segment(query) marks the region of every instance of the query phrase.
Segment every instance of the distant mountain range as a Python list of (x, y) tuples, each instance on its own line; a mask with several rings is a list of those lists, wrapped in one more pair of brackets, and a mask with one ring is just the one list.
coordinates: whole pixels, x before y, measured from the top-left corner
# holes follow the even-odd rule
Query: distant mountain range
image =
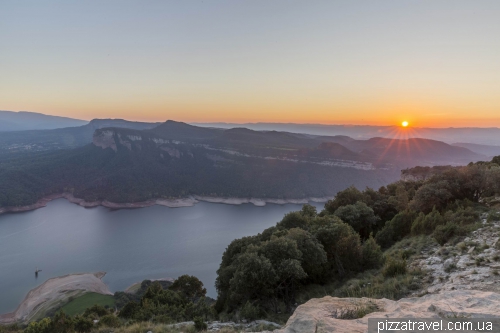
[(155, 123), (133, 122), (120, 119), (95, 119), (82, 126), (61, 128), (48, 130), (33, 130), (4, 132), (0, 132), (0, 152), (43, 151), (57, 149), (64, 149), (80, 147), (90, 143), (95, 130), (104, 127), (116, 127), (137, 129), (140, 130), (153, 128), (161, 123)]
[(476, 153), (492, 157), (495, 156), (499, 156), (500, 154), (500, 146), (483, 145), (467, 143), (455, 143), (452, 145), (456, 146), (466, 148)]
[[(459, 165), (479, 160), (486, 160), (486, 156), (475, 153), (464, 147), (453, 146), (439, 141), (424, 139), (392, 140), (378, 137), (365, 140), (358, 140), (344, 136), (320, 136), (274, 131), (257, 131), (244, 128), (225, 129), (200, 127), (173, 121), (157, 124), (129, 122), (121, 120), (95, 120), (84, 126), (57, 130), (25, 132), (32, 140), (40, 140), (46, 146), (55, 141), (59, 148), (77, 147), (73, 149), (47, 149), (40, 151), (20, 150), (18, 154), (5, 153), (0, 160), (0, 207), (30, 205), (45, 196), (60, 193), (69, 193), (88, 202), (109, 201), (118, 203), (143, 201), (161, 198), (184, 198), (192, 195), (218, 197), (271, 198), (290, 199), (331, 196), (352, 184), (360, 188), (368, 186), (377, 188), (399, 179), (401, 169), (418, 165), (431, 165), (444, 164)], [(92, 131), (91, 143), (84, 145)]]
[(89, 122), (87, 121), (64, 117), (47, 115), (39, 113), (23, 111), (18, 112), (8, 111), (0, 111), (0, 132), (7, 131), (37, 130), (42, 130), (60, 128), (78, 126), (86, 125)]
[[(296, 133), (317, 138), (322, 137), (328, 138), (335, 137), (335, 142), (348, 146), (345, 140), (366, 140), (374, 138), (403, 139), (429, 139), (444, 142), (459, 147), (464, 147), (480, 155), (495, 156), (500, 153), (500, 128), (411, 128), (403, 129), (397, 126), (337, 125), (274, 123), (250, 123), (242, 124), (220, 123), (193, 123), (198, 127), (203, 127), (223, 129), (243, 128), (256, 131), (270, 131)], [(119, 119), (95, 119), (90, 122), (62, 117), (50, 116), (32, 112), (22, 112), (0, 111), (0, 153), (7, 151), (38, 151), (56, 149), (74, 148), (90, 143), (95, 129), (106, 127), (120, 127), (136, 129), (146, 129), (153, 128), (161, 123), (136, 122)], [(328, 142), (332, 139), (324, 139)]]
[(228, 128), (242, 127), (259, 131), (270, 130), (283, 131), (324, 136), (342, 135), (357, 139), (367, 139), (375, 137), (393, 138), (397, 137), (402, 138), (424, 138), (442, 141), (448, 143), (464, 142), (478, 144), (500, 146), (500, 128), (417, 128), (411, 127), (403, 129), (397, 126), (380, 126), (358, 125), (334, 125), (312, 124), (272, 123), (245, 123), (241, 124), (223, 123), (192, 123), (193, 125), (205, 127)]

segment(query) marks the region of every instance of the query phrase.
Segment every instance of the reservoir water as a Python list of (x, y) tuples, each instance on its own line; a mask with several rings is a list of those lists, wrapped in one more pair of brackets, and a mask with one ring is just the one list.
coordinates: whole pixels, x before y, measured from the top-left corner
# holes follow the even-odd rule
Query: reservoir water
[[(0, 314), (14, 310), (30, 290), (50, 278), (73, 273), (106, 271), (106, 275), (103, 280), (112, 292), (124, 289), (133, 283), (148, 279), (171, 277), (175, 278), (183, 274), (195, 275), (203, 281), (209, 296), (216, 298), (214, 283), (222, 254), (227, 246), (233, 239), (256, 234), (275, 224), (288, 212), (301, 209), (301, 205), (288, 204), (282, 205), (269, 204), (263, 207), (257, 207), (251, 204), (233, 205), (206, 203), (201, 202), (192, 207), (174, 208), (159, 206), (136, 209), (111, 210), (101, 207), (87, 209), (70, 203), (63, 198), (51, 202), (44, 208), (28, 212), (0, 215)], [(36, 267), (42, 270), (36, 279), (34, 272)], [(320, 211), (324, 204), (313, 203)]]

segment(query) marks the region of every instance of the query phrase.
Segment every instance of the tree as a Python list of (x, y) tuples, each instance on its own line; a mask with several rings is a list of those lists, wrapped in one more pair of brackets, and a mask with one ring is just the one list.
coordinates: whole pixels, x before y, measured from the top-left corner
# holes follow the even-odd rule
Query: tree
[(240, 305), (245, 303), (249, 300), (260, 300), (270, 298), (274, 293), (274, 287), (277, 280), (276, 273), (270, 260), (267, 258), (254, 252), (241, 254), (234, 264), (235, 267), (233, 276), (230, 281), (230, 297), (229, 299), (231, 303)]
[(292, 212), (287, 214), (283, 217), (283, 218), (278, 224), (277, 222), (277, 227), (280, 228), (286, 229), (297, 228), (307, 229), (308, 222), (307, 219), (307, 215), (303, 214), (303, 212)]
[(182, 275), (174, 281), (174, 283), (168, 289), (178, 292), (182, 295), (188, 299), (194, 300), (206, 296), (206, 288), (203, 287), (203, 284), (196, 276)]
[(427, 214), (427, 213), (431, 212), (434, 207), (441, 211), (443, 210), (453, 197), (451, 192), (452, 190), (449, 182), (445, 180), (434, 182), (429, 182), (425, 184), (417, 190), (413, 199), (410, 204), (411, 209)]
[(362, 239), (367, 239), (369, 235), (372, 231), (379, 218), (375, 216), (374, 211), (363, 202), (359, 201), (352, 205), (348, 205), (339, 207), (335, 212), (335, 216), (339, 217), (342, 221), (350, 225), (355, 231), (359, 233)]
[(317, 214), (317, 208), (309, 204), (304, 204), (302, 208), (300, 214), (306, 217), (315, 217)]
[(304, 230), (297, 228), (289, 230), (286, 237), (292, 239), (296, 242), (298, 250), (302, 253), (301, 261), (301, 265), (304, 271), (307, 275), (309, 281), (319, 282), (323, 281), (324, 276), (324, 265), (327, 261), (327, 256), (322, 244), (311, 234)]
[(357, 271), (361, 266), (362, 256), (360, 239), (359, 234), (355, 232), (353, 228), (347, 224), (342, 222), (335, 222), (325, 226), (320, 226), (314, 230), (314, 235), (323, 246), (326, 253), (328, 262), (331, 272), (341, 277), (345, 275), (349, 271)]
[(350, 187), (342, 191), (338, 192), (334, 199), (328, 201), (325, 205), (325, 210), (332, 214), (336, 211), (339, 207), (354, 204), (359, 201), (364, 201), (367, 199), (365, 195), (354, 186), (350, 186)]
[(398, 184), (397, 189), (396, 187), (395, 195), (390, 197), (389, 198), (388, 202), (395, 207), (398, 211), (402, 211), (408, 208), (409, 200), (408, 192), (406, 190), (402, 184)]

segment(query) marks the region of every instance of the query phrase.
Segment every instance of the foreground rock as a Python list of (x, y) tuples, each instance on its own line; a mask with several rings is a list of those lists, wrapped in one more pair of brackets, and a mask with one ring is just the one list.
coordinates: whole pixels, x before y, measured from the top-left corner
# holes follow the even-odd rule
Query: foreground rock
[[(367, 331), (369, 318), (451, 318), (456, 316), (470, 318), (500, 318), (500, 294), (496, 293), (469, 290), (460, 291), (456, 290), (437, 294), (431, 294), (420, 297), (402, 299), (398, 301), (392, 301), (387, 299), (349, 298), (337, 298), (328, 296), (320, 299), (313, 299), (298, 307), (283, 329), (275, 330), (274, 333), (328, 333), (332, 332), (343, 333), (363, 333)], [(378, 310), (358, 319), (338, 319), (338, 314), (367, 305), (377, 305)]]
[[(207, 322), (207, 331), (212, 332), (216, 332), (221, 330), (225, 328), (231, 328), (241, 330), (241, 332), (254, 332), (256, 328), (264, 326), (268, 327), (277, 328), (282, 328), (279, 324), (272, 322), (264, 320), (257, 320), (247, 323), (223, 322), (216, 321), (212, 322)], [(195, 325), (193, 321), (189, 321), (168, 325), (166, 327), (180, 329)]]
[(30, 291), (23, 301), (15, 311), (11, 313), (0, 315), (0, 324), (8, 324), (16, 322), (25, 322), (43, 317), (47, 311), (68, 301), (70, 297), (78, 296), (88, 292), (92, 292), (109, 295), (113, 295), (101, 279), (105, 274), (103, 271), (96, 273), (74, 274), (50, 279), (38, 287)]

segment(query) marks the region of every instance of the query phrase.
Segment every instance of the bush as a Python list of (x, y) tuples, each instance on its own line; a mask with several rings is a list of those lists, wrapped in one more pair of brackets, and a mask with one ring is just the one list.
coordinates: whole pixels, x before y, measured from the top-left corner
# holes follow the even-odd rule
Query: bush
[(451, 239), (452, 237), (457, 236), (461, 236), (465, 234), (466, 232), (465, 228), (452, 222), (449, 222), (445, 225), (441, 225), (436, 228), (433, 234), (433, 236), (437, 242), (441, 245), (443, 245)]
[(192, 320), (194, 321), (194, 326), (197, 331), (200, 331), (207, 330), (208, 326), (203, 320), (204, 319), (200, 317), (196, 317)]
[(247, 301), (245, 305), (242, 308), (240, 312), (241, 317), (247, 320), (252, 321), (259, 318), (260, 316), (260, 309), (258, 306), (254, 306), (251, 302)]
[(385, 224), (384, 228), (377, 233), (375, 238), (378, 244), (380, 244), (384, 249), (389, 247), (406, 236), (410, 234), (412, 225), (416, 217), (416, 213), (411, 210), (406, 210), (399, 213), (390, 221)]
[(93, 321), (91, 319), (80, 316), (76, 316), (74, 319), (74, 328), (76, 332), (81, 333), (86, 333), (91, 332), (92, 329), (94, 325)]
[(389, 258), (386, 262), (386, 263), (383, 269), (383, 276), (387, 278), (388, 277), (393, 277), (398, 275), (402, 275), (406, 274), (407, 270), (407, 265), (406, 260), (405, 260), (401, 258)]
[(363, 266), (366, 269), (373, 268), (377, 268), (381, 266), (383, 262), (383, 255), (382, 251), (380, 247), (376, 242), (371, 234), (370, 237), (366, 240), (362, 246)]
[(24, 332), (27, 333), (51, 333), (51, 319), (49, 318), (45, 318), (37, 322), (31, 322), (25, 330)]
[(414, 235), (426, 234), (427, 235), (432, 234), (435, 229), (438, 225), (442, 225), (445, 224), (445, 220), (436, 208), (434, 207), (433, 211), (426, 215), (424, 213), (420, 213), (419, 215), (412, 224), (411, 233)]
[(121, 326), (121, 322), (120, 321), (115, 315), (110, 314), (102, 317), (100, 319), (99, 323), (107, 327), (109, 327), (116, 328)]
[(83, 315), (85, 317), (95, 319), (99, 318), (106, 315), (110, 314), (110, 311), (102, 306), (100, 305), (95, 305), (91, 307), (86, 309)]
[(445, 220), (454, 224), (462, 226), (469, 225), (476, 223), (479, 219), (479, 214), (470, 207), (465, 208), (460, 207), (455, 211), (448, 211), (444, 216)]
[(500, 212), (492, 212), (488, 215), (487, 222), (493, 222), (500, 221)]
[(136, 302), (130, 302), (126, 304), (119, 313), (119, 317), (125, 318), (128, 319), (134, 318), (135, 314), (140, 311), (140, 305)]

